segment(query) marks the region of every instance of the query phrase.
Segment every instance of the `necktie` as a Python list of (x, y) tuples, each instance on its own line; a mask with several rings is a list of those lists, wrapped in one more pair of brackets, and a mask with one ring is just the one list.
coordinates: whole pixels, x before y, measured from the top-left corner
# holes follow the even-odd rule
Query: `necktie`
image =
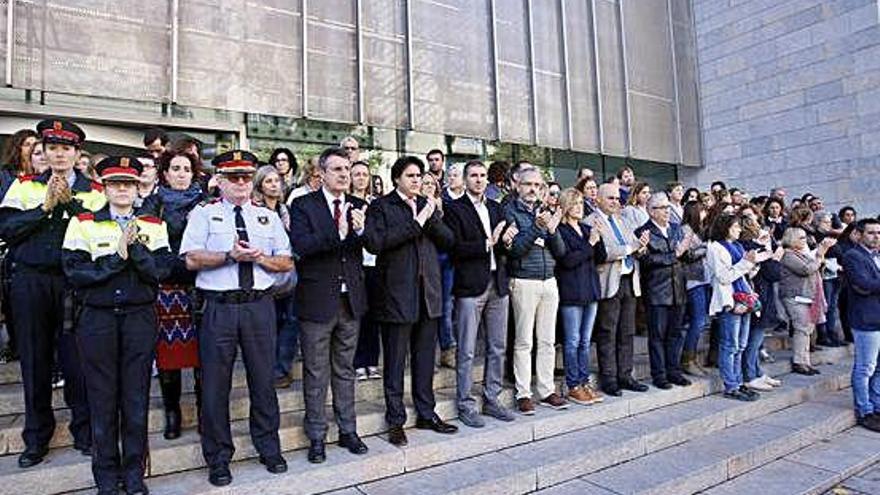
[(341, 199), (334, 199), (333, 202), (334, 206), (334, 210), (333, 217), (338, 231), (342, 215), (341, 204)]
[[(239, 287), (242, 289), (252, 289), (254, 284), (254, 271), (253, 262), (238, 262)], [(242, 206), (234, 206), (235, 216), (235, 224), (239, 241), (249, 242), (248, 234), (242, 213)]]
[[(608, 220), (618, 242), (620, 246), (625, 246), (626, 242), (624, 238), (615, 221), (612, 216), (608, 216)], [(633, 267), (633, 261), (631, 256), (627, 255), (624, 260), (625, 265), (628, 270)]]
[(416, 202), (414, 198), (407, 198), (406, 201), (412, 209), (414, 219), (417, 215), (417, 206)]

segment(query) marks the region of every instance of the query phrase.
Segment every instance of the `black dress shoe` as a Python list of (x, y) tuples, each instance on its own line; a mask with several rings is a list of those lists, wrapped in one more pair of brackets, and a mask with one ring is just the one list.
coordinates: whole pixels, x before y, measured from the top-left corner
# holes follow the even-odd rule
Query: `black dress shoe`
[(145, 485), (142, 482), (137, 484), (133, 484), (129, 487), (127, 486), (125, 490), (126, 495), (149, 495), (149, 491)]
[(272, 456), (259, 456), (259, 462), (265, 466), (268, 472), (275, 474), (280, 474), (285, 472), (289, 469), (286, 460), (280, 455), (274, 455)]
[(792, 372), (798, 374), (809, 376), (813, 376), (812, 368), (805, 365), (799, 364), (792, 364)]
[(400, 446), (404, 446), (408, 445), (408, 441), (405, 432), (401, 426), (391, 426), (388, 431), (388, 441), (393, 445)]
[(356, 433), (351, 433), (347, 434), (340, 434), (338, 443), (340, 447), (347, 448), (350, 453), (358, 455), (366, 454), (369, 450), (367, 446), (359, 437)]
[(653, 383), (655, 387), (660, 389), (667, 390), (673, 388), (673, 384), (666, 380), (661, 380), (663, 381), (654, 381)]
[(626, 379), (618, 381), (621, 389), (633, 391), (638, 392), (645, 392), (649, 390), (648, 386), (631, 378)]
[(325, 442), (322, 440), (312, 440), (310, 446), (308, 450), (307, 458), (310, 463), (317, 464), (325, 462), (326, 458), (325, 446)]
[(605, 394), (609, 396), (619, 397), (623, 395), (619, 387), (615, 384), (607, 384), (601, 386), (601, 391)]
[(668, 380), (674, 385), (680, 386), (684, 387), (692, 385), (691, 381), (683, 376), (679, 375), (677, 376), (670, 376)]
[(42, 447), (38, 448), (28, 448), (18, 457), (18, 466), (21, 468), (29, 468), (37, 465), (41, 463), (48, 452), (48, 448)]
[(178, 410), (165, 410), (165, 427), (163, 435), (165, 439), (169, 440), (178, 439), (181, 435), (181, 412)]
[(91, 445), (85, 444), (87, 445), (74, 445), (74, 449), (80, 452), (82, 456), (91, 457), (92, 455), (92, 449)]
[(428, 429), (441, 434), (452, 434), (458, 432), (458, 427), (442, 421), (439, 417), (435, 416), (433, 418), (429, 419), (418, 418), (416, 422), (416, 429)]
[(220, 487), (228, 485), (232, 482), (232, 475), (227, 464), (223, 463), (209, 467), (209, 482), (215, 486)]

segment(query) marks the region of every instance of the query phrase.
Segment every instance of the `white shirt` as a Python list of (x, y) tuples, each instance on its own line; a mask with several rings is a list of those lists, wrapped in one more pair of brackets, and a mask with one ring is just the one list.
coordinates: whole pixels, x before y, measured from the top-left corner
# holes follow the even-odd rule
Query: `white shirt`
[(668, 225), (664, 227), (660, 225), (652, 219), (651, 222), (661, 231), (662, 235), (668, 239)]
[[(480, 198), (474, 198), (474, 196), (469, 193), (467, 193), (470, 200), (475, 208), (483, 226), (483, 228), (488, 240), (491, 240), (492, 236), (492, 231), (491, 222), (488, 209), (485, 203), (486, 200), (484, 196)], [(487, 244), (487, 248), (490, 254), (490, 271), (496, 271), (496, 263), (493, 249), (489, 248)]]

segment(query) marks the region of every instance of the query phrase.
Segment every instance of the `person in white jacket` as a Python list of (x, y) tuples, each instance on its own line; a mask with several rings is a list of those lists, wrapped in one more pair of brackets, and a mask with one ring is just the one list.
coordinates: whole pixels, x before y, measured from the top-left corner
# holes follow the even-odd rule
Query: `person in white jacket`
[(707, 265), (712, 286), (712, 297), (710, 303), (710, 315), (717, 315), (720, 323), (719, 369), (724, 386), (724, 397), (744, 401), (755, 401), (760, 395), (744, 386), (742, 371), (742, 356), (748, 342), (750, 323), (750, 311), (748, 307), (735, 301), (734, 293), (753, 293), (746, 276), (757, 268), (757, 264), (766, 259), (769, 253), (746, 252), (738, 241), (741, 230), (738, 216), (724, 214), (718, 217), (710, 228), (707, 256)]

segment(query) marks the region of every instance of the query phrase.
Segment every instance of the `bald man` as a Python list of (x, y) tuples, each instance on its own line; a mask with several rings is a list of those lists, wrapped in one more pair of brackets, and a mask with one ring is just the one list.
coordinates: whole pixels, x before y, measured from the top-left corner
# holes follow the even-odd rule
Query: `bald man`
[(606, 259), (597, 259), (597, 270), (599, 275), (601, 291), (597, 319), (598, 326), (596, 334), (599, 369), (599, 385), (606, 394), (620, 397), (622, 389), (640, 392), (647, 391), (648, 386), (638, 382), (633, 376), (633, 344), (635, 329), (636, 298), (640, 296), (639, 267), (636, 255), (645, 251), (648, 240), (647, 233), (638, 239), (633, 232), (636, 226), (629, 225), (619, 214), (621, 208), (619, 186), (612, 184), (604, 184), (599, 187), (597, 199), (598, 209), (586, 219), (587, 223), (599, 231), (606, 248)]

